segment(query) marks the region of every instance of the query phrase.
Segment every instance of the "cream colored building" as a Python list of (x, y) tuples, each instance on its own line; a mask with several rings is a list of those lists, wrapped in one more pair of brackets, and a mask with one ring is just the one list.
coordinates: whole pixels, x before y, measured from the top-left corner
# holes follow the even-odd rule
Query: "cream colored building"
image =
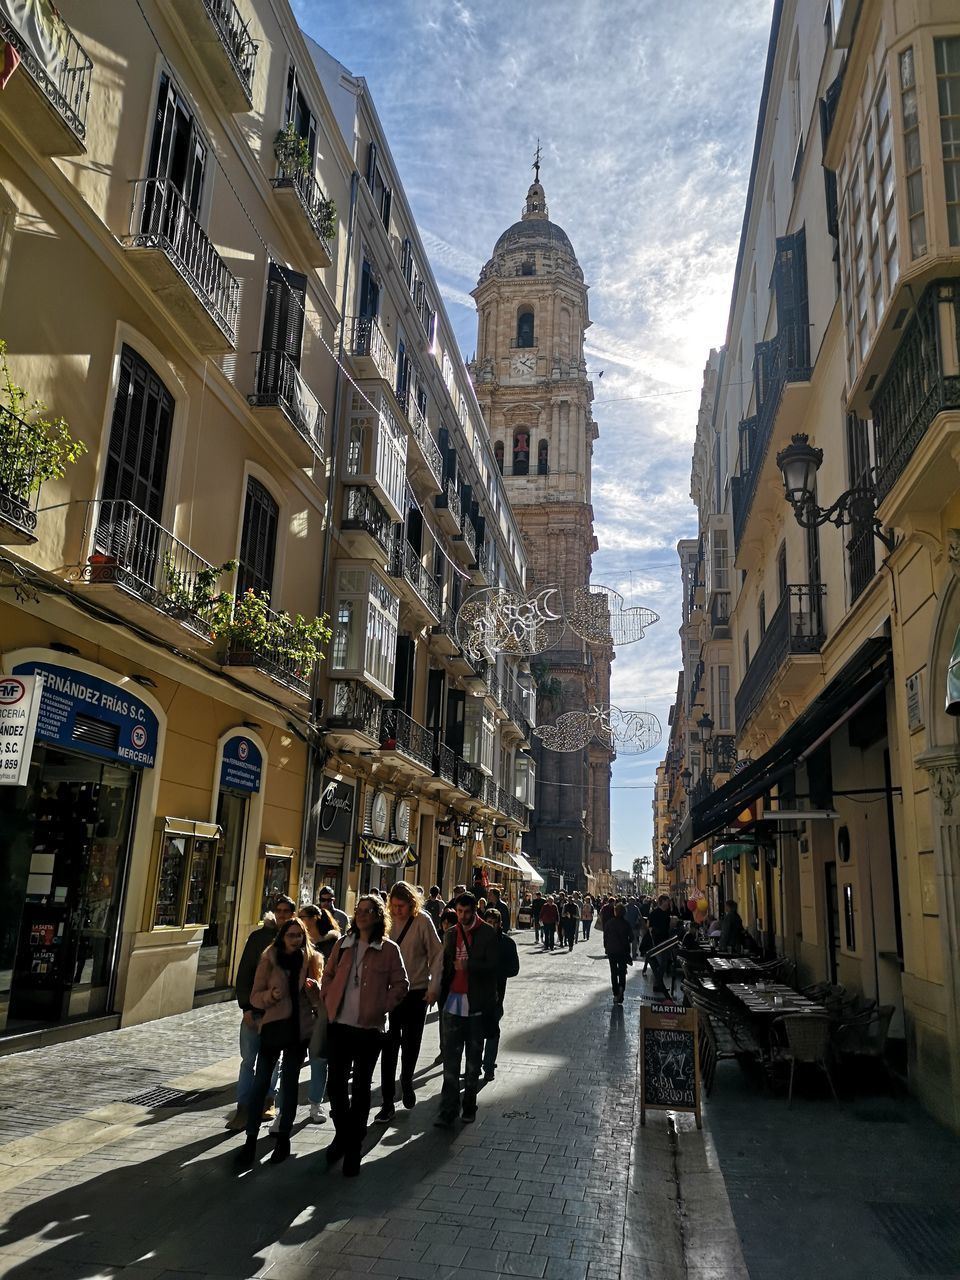
[[(881, 1008), (892, 1055), (925, 1105), (950, 1124), (960, 1126), (960, 957), (957, 833), (958, 720), (943, 711), (960, 610), (956, 586), (957, 471), (960, 233), (960, 15), (951, 3), (834, 0), (825, 15), (797, 2), (776, 4), (730, 316), (711, 423), (699, 423), (692, 488), (699, 508), (705, 580), (722, 538), (733, 555), (731, 631), (737, 771), (729, 780), (709, 776), (671, 857), (688, 865), (713, 846), (713, 882), (739, 900), (742, 915), (764, 945), (795, 957), (802, 981), (826, 980)], [(812, 498), (795, 493), (804, 528), (786, 501), (776, 455), (800, 432), (821, 455)], [(703, 623), (703, 652), (714, 667), (721, 662), (710, 624)], [(718, 595), (707, 586), (702, 607), (708, 620)]]

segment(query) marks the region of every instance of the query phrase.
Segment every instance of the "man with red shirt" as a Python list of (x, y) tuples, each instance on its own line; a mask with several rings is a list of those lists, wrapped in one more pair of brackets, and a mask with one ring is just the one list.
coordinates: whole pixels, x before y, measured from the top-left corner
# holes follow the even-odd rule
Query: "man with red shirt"
[[(496, 932), (477, 917), (475, 895), (463, 891), (455, 900), (457, 925), (449, 929), (444, 938), (440, 1007), (443, 1026), (443, 1082), (439, 1111), (435, 1125), (450, 1128), (459, 1111), (465, 1123), (473, 1122), (476, 1117), (484, 1038), (497, 1021), (497, 983), (499, 950)], [(465, 1078), (462, 1105), (460, 1094), (460, 1073), (464, 1052), (466, 1056)]]

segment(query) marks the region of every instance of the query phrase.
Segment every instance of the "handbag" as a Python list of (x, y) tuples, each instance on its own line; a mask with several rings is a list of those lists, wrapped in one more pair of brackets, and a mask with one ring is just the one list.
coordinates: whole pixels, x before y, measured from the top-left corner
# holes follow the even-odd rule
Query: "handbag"
[(311, 1059), (327, 1057), (328, 1021), (328, 1015), (325, 1006), (322, 1002), (316, 1012), (310, 1039), (308, 1052)]

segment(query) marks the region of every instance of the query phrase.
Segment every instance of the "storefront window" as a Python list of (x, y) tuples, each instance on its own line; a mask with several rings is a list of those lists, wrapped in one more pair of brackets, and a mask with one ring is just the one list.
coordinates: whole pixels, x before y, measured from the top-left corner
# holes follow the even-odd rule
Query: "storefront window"
[(178, 927), (184, 875), (186, 864), (186, 836), (165, 836), (162, 844), (156, 901), (153, 923), (153, 928), (166, 927)]
[(156, 887), (152, 917), (152, 928), (182, 928), (194, 925), (205, 925), (209, 918), (212, 883), (221, 830), (216, 824), (195, 822), (185, 819), (168, 818), (161, 820)]
[(277, 846), (266, 846), (267, 851), (264, 860), (264, 873), (261, 898), (261, 918), (267, 912), (272, 910), (277, 897), (281, 895), (289, 896), (291, 879), (292, 858), (293, 850), (280, 851)]
[(206, 924), (209, 918), (210, 897), (216, 849), (218, 844), (216, 839), (196, 839), (194, 844), (190, 875), (185, 924)]

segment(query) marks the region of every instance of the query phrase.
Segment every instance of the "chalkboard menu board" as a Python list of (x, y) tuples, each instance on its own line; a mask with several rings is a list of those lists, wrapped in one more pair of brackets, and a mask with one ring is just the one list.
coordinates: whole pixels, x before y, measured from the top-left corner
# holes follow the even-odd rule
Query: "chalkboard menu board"
[(697, 1011), (672, 1004), (642, 1006), (640, 1027), (641, 1043), (641, 1124), (645, 1124), (645, 1113), (647, 1108), (694, 1112), (698, 1129), (701, 1125)]

